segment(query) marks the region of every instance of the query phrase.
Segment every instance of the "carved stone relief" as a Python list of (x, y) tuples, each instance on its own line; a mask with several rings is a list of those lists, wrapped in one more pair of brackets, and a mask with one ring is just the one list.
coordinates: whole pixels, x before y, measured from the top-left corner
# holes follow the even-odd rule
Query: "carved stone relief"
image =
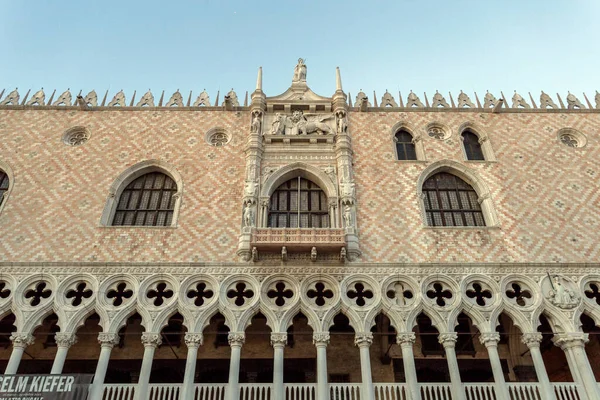
[[(301, 111), (295, 111), (290, 115), (279, 113), (268, 116), (267, 120), (271, 120), (271, 129), (269, 132), (270, 135), (285, 135), (289, 136), (317, 134), (322, 135), (329, 135), (334, 133), (333, 124), (335, 118), (333, 114), (305, 114)], [(263, 134), (268, 134), (264, 130)]]

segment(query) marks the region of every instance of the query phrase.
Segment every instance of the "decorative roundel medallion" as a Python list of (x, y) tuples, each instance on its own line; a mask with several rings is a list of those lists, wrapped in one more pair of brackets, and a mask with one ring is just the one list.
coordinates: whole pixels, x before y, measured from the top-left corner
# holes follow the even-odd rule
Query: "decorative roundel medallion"
[(443, 125), (439, 123), (431, 123), (427, 125), (426, 129), (428, 136), (440, 140), (445, 140), (451, 137), (451, 132), (448, 128)]
[(378, 284), (369, 277), (367, 276), (353, 276), (341, 282), (341, 292), (343, 301), (351, 307), (357, 309), (365, 309), (369, 308), (378, 302), (380, 294)]
[(282, 276), (275, 276), (269, 278), (263, 282), (263, 301), (272, 307), (278, 309), (283, 309), (291, 307), (295, 303), (298, 296), (298, 291), (295, 284), (287, 278)]
[(226, 298), (228, 303), (233, 306), (240, 308), (247, 308), (256, 301), (257, 297), (256, 291), (250, 283), (244, 280), (236, 280), (227, 286), (225, 293)]
[(484, 275), (471, 275), (461, 283), (461, 290), (463, 294), (463, 298), (469, 303), (478, 308), (485, 309), (489, 309), (495, 306), (499, 298), (497, 294), (498, 292), (497, 284), (490, 278)]
[(127, 305), (134, 301), (134, 294), (135, 294), (133, 285), (127, 280), (117, 280), (108, 286), (108, 290), (105, 291), (106, 295), (104, 300), (112, 307), (119, 308)]
[(534, 307), (538, 298), (537, 294), (533, 288), (537, 288), (537, 284), (526, 277), (513, 275), (504, 278), (501, 288), (501, 292), (505, 301), (519, 308), (526, 309)]
[(422, 284), (423, 290), (423, 298), (428, 302), (435, 307), (444, 308), (450, 307), (460, 302), (458, 300), (459, 296), (459, 289), (455, 282), (450, 277), (433, 276), (424, 280)]
[(24, 293), (25, 300), (28, 305), (32, 307), (35, 307), (46, 304), (52, 296), (53, 292), (48, 282), (41, 280), (36, 282), (27, 289)]
[(301, 290), (303, 301), (314, 309), (320, 309), (336, 303), (339, 299), (338, 283), (332, 278), (319, 275), (320, 276), (313, 276), (309, 277), (303, 281)]
[(558, 140), (564, 145), (568, 147), (577, 148), (585, 147), (587, 143), (587, 139), (584, 134), (574, 129), (570, 128), (563, 128), (558, 131)]
[(82, 145), (88, 141), (91, 135), (88, 129), (82, 126), (78, 126), (71, 128), (64, 132), (62, 139), (63, 143), (70, 146), (78, 146)]
[(189, 308), (193, 309), (206, 308), (215, 303), (218, 299), (219, 288), (218, 283), (212, 276), (202, 274), (191, 276), (183, 281), (180, 286), (181, 288), (179, 292), (179, 301)]
[(418, 294), (417, 285), (407, 279), (394, 277), (394, 279), (389, 279), (388, 281), (384, 282), (382, 295), (383, 301), (394, 307), (401, 308), (407, 308), (414, 304), (417, 299)]
[(215, 147), (220, 147), (224, 146), (230, 142), (231, 136), (223, 128), (217, 127), (218, 128), (213, 128), (208, 131), (205, 136), (205, 139), (208, 144)]

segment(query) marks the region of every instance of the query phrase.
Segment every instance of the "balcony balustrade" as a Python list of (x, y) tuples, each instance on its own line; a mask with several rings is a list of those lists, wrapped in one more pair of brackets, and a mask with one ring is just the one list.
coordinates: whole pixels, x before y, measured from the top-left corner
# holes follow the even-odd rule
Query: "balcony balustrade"
[(256, 247), (258, 251), (281, 251), (281, 248), (285, 246), (288, 251), (310, 251), (312, 247), (316, 247), (318, 252), (338, 252), (346, 245), (344, 229), (334, 228), (255, 228), (252, 232), (251, 246)]

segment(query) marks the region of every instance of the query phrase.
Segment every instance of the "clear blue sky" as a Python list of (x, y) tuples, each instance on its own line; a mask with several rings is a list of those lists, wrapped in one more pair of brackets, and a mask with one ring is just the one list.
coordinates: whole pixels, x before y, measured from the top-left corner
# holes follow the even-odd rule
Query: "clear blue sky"
[(186, 98), (191, 89), (195, 96), (205, 87), (213, 101), (219, 88), (222, 95), (233, 86), (242, 100), (244, 92), (253, 90), (258, 66), (264, 68), (264, 90), (268, 96), (279, 94), (289, 86), (297, 58), (307, 58), (309, 86), (319, 94), (331, 95), (335, 89), (335, 67), (340, 65), (345, 91), (355, 96), (360, 88), (370, 95), (375, 89), (379, 98), (387, 88), (397, 97), (398, 89), (405, 95), (412, 89), (420, 95), (426, 90), (431, 98), (437, 88), (445, 94), (462, 90), (483, 95), (487, 89), (498, 96), (501, 89), (508, 98), (516, 88), (523, 96), (530, 90), (538, 100), (540, 91), (565, 94), (569, 90), (580, 96), (584, 90), (590, 99), (600, 87), (600, 0), (397, 0), (379, 1), (331, 0), (279, 1), (199, 0), (195, 1), (71, 0), (0, 0), (0, 89), (19, 87), (21, 94), (44, 87), (48, 98), (54, 88), (60, 93), (68, 87), (74, 92), (96, 90), (100, 98), (110, 88), (109, 98), (123, 88), (128, 98), (137, 89), (138, 97), (151, 87), (156, 99), (164, 88), (166, 97), (179, 88)]

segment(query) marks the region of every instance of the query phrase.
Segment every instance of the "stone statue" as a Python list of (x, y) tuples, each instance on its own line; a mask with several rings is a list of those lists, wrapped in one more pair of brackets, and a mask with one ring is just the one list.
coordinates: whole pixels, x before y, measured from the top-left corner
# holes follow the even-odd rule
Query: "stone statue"
[(177, 106), (182, 107), (183, 105), (183, 99), (181, 94), (178, 89), (171, 97), (167, 103), (165, 105), (166, 107)]
[(515, 108), (522, 107), (527, 109), (531, 108), (529, 104), (525, 101), (521, 95), (516, 92), (516, 89), (512, 98), (512, 107)]
[(346, 133), (347, 131), (347, 119), (345, 113), (341, 111), (340, 110), (337, 114), (337, 133), (339, 134)]
[(251, 132), (256, 133), (260, 134), (261, 132), (261, 113), (257, 111), (253, 112), (253, 117), (251, 125)]
[(293, 120), (298, 119), (296, 126), (298, 129), (298, 134), (308, 134), (312, 133), (327, 134), (333, 134), (332, 130), (329, 125), (323, 122), (324, 121), (333, 117), (331, 114), (327, 114), (323, 115), (319, 114), (307, 117), (308, 119), (303, 115), (302, 111), (295, 111), (294, 113)]
[(422, 103), (417, 95), (411, 91), (408, 96), (407, 98), (407, 102), (406, 107), (424, 107), (423, 103)]
[(494, 95), (487, 91), (487, 92), (484, 98), (484, 108), (488, 108), (496, 106), (497, 100)]
[(450, 107), (449, 105), (443, 96), (437, 90), (436, 93), (433, 97), (432, 103), (432, 107)]
[(333, 182), (335, 183), (336, 181), (336, 176), (335, 167), (330, 165), (326, 167), (325, 166), (324, 171), (332, 181)]
[(112, 101), (108, 103), (108, 106), (114, 106), (118, 105), (122, 107), (126, 106), (126, 102), (124, 93), (121, 89), (113, 98)]
[(553, 101), (550, 97), (549, 95), (542, 91), (541, 95), (540, 96), (540, 108), (546, 108), (551, 107), (549, 108), (557, 109), (558, 107)]
[(585, 107), (576, 96), (568, 92), (567, 100), (568, 104), (568, 109), (574, 109), (576, 108), (581, 109), (585, 109)]
[(275, 117), (272, 123), (272, 127), (271, 132), (272, 135), (284, 134), (285, 122), (286, 116), (283, 115), (279, 113), (276, 113)]
[(155, 106), (154, 101), (154, 97), (150, 90), (147, 91), (142, 97), (136, 105), (138, 107), (144, 106), (145, 105), (150, 107), (154, 107)]
[(352, 210), (350, 206), (348, 205), (347, 204), (344, 208), (343, 217), (345, 225), (345, 227), (351, 227), (352, 225)]
[(89, 106), (96, 107), (97, 105), (97, 95), (95, 91), (96, 90), (93, 90), (89, 92), (84, 99), (86, 105), (91, 105)]
[(244, 222), (244, 227), (253, 227), (255, 223), (254, 212), (253, 208), (251, 204), (247, 204), (244, 210), (243, 218)]
[(208, 93), (204, 90), (200, 94), (196, 100), (193, 105), (194, 107), (203, 106), (211, 106)]
[(475, 108), (475, 106), (471, 101), (468, 95), (466, 94), (461, 90), (461, 92), (458, 97), (458, 108), (462, 108), (466, 106), (470, 108)]
[(548, 293), (546, 297), (551, 303), (560, 308), (566, 309), (575, 307), (579, 301), (579, 297), (574, 291), (564, 287), (559, 276), (554, 276), (554, 283), (552, 284), (552, 288)]
[(294, 75), (292, 83), (293, 82), (306, 82), (307, 70), (307, 68), (302, 58), (298, 58), (298, 63), (296, 66), (294, 70)]
[(30, 100), (25, 104), (28, 105), (32, 105), (37, 104), (41, 106), (45, 105), (45, 94), (42, 88), (34, 94)]
[(18, 88), (16, 88), (16, 89), (9, 93), (6, 97), (1, 103), (0, 101), (0, 105), (18, 105), (19, 103), (20, 96), (18, 92)]
[(316, 247), (313, 246), (311, 250), (311, 261), (313, 261), (313, 262), (317, 260), (317, 251)]
[(381, 100), (380, 107), (384, 108), (389, 106), (390, 107), (398, 107), (398, 106), (395, 100), (391, 94), (386, 90), (385, 94), (382, 96)]
[(52, 103), (53, 106), (57, 106), (61, 104), (63, 104), (66, 106), (71, 106), (72, 104), (72, 96), (69, 89), (66, 90), (66, 91), (61, 94), (57, 100)]

